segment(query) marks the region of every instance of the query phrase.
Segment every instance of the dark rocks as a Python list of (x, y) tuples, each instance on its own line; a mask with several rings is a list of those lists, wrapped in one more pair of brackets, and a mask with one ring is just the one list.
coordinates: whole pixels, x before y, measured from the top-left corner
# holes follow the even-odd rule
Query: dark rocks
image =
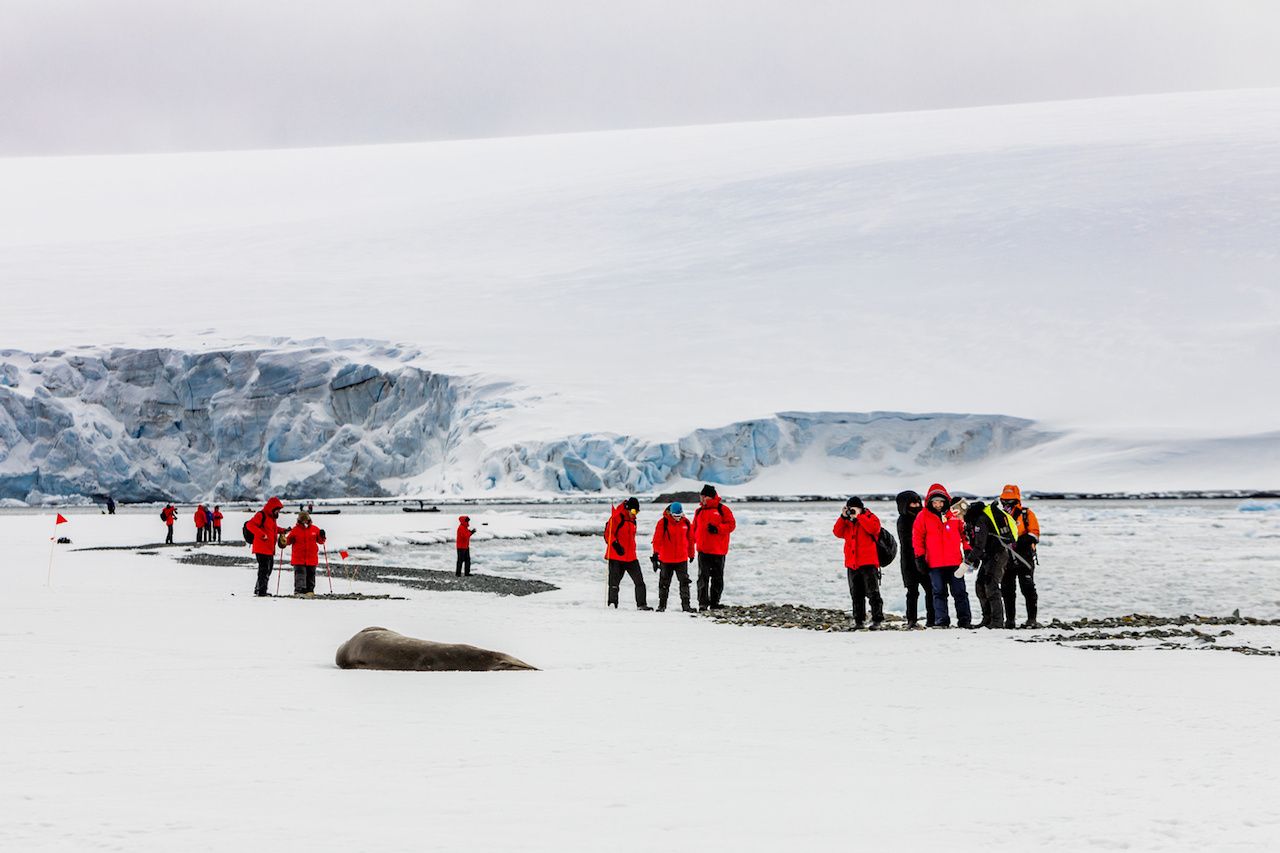
[[(849, 612), (841, 610), (814, 608), (802, 605), (784, 604), (759, 604), (746, 606), (733, 606), (706, 611), (705, 615), (718, 622), (737, 625), (746, 625), (831, 632), (847, 632), (855, 629)], [(903, 620), (895, 614), (886, 614), (885, 628), (891, 630), (905, 627)]]

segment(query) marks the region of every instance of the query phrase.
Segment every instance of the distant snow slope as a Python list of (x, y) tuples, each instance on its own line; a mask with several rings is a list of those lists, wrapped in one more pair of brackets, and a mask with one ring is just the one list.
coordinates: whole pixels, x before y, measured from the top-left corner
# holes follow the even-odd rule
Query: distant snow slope
[[(6, 289), (4, 346), (39, 352), (78, 346), (167, 347), (189, 353), (240, 346), (252, 337), (392, 340), (420, 350), (433, 375), (499, 377), (540, 398), (502, 418), (485, 441), (492, 448), (605, 432), (661, 444), (704, 427), (768, 418), (778, 411), (996, 412), (1033, 419), (1059, 433), (1080, 426), (1105, 443), (1122, 427), (1170, 428), (1210, 439), (1273, 433), (1277, 426), (1267, 371), (1280, 352), (1280, 89), (1153, 96), (920, 113), (399, 146), (178, 155), (0, 160), (0, 279)], [(1240, 469), (1202, 446), (1194, 472), (1220, 487)]]

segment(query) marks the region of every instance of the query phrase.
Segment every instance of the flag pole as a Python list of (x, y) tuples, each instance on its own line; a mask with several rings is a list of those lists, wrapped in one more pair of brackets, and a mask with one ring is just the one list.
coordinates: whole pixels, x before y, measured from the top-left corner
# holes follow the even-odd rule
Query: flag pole
[(57, 532), (58, 526), (69, 521), (58, 512), (55, 519), (55, 530), (54, 535), (50, 537), (51, 544), (47, 575), (46, 586), (51, 586), (53, 559), (58, 537)]

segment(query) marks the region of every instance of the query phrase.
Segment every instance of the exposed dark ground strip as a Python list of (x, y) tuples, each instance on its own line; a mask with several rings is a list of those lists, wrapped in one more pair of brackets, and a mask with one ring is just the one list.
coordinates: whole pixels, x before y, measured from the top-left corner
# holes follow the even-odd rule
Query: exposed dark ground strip
[[(330, 565), (334, 581), (345, 580), (349, 576), (356, 581), (392, 584), (413, 589), (444, 592), (451, 591), (483, 592), (507, 596), (522, 596), (556, 590), (554, 585), (538, 580), (511, 578), (475, 574), (458, 578), (454, 573), (416, 568), (380, 565), (343, 563)], [(178, 557), (176, 562), (192, 565), (246, 568), (256, 570), (256, 561), (246, 556), (194, 553)], [(318, 583), (324, 568), (322, 564), (317, 573)], [(283, 570), (291, 572), (291, 567), (286, 565)]]

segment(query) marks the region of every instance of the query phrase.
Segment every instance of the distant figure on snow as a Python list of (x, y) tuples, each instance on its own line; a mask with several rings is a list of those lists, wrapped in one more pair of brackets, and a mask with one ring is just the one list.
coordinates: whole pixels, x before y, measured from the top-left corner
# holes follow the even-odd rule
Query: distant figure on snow
[(833, 528), (833, 535), (843, 540), (844, 561), (853, 610), (854, 630), (864, 629), (866, 621), (866, 600), (871, 600), (871, 630), (879, 630), (884, 620), (883, 603), (879, 587), (880, 572), (877, 540), (882, 526), (880, 521), (870, 510), (866, 509), (862, 500), (855, 496), (848, 499)]
[(925, 626), (934, 622), (934, 606), (929, 575), (918, 568), (912, 540), (912, 531), (915, 520), (922, 509), (922, 498), (916, 491), (908, 490), (900, 493), (895, 497), (899, 514), (896, 526), (898, 535), (900, 571), (906, 594), (906, 617), (908, 629), (922, 628), (918, 620), (918, 605), (922, 590), (926, 611)]
[(167, 526), (166, 544), (173, 544), (174, 525), (176, 518), (176, 509), (171, 502), (161, 510), (160, 516)]
[(916, 516), (912, 533), (912, 547), (917, 556), (917, 567), (929, 573), (934, 604), (934, 627), (950, 627), (948, 589), (955, 600), (958, 625), (963, 628), (971, 627), (971, 609), (963, 576), (957, 577), (956, 571), (964, 561), (965, 544), (963, 534), (963, 522), (950, 511), (951, 496), (941, 484), (932, 484), (926, 495), (925, 509)]
[(607, 606), (618, 607), (621, 580), (624, 574), (628, 575), (634, 584), (637, 609), (647, 611), (652, 609), (647, 603), (647, 591), (636, 551), (636, 531), (639, 503), (637, 498), (630, 497), (613, 509), (603, 535), (607, 544), (605, 555), (608, 562), (608, 589)]
[(706, 483), (700, 493), (700, 505), (694, 516), (693, 525), (698, 565), (697, 587), (699, 611), (720, 608), (724, 584), (725, 561), (730, 542), (730, 534), (736, 529), (736, 521), (732, 512), (722, 502), (714, 486)]
[(194, 522), (196, 529), (196, 542), (200, 543), (205, 541), (205, 531), (207, 520), (207, 513), (203, 504), (199, 504), (194, 513)]
[(285, 545), (292, 545), (290, 561), (294, 571), (294, 595), (314, 596), (316, 571), (319, 560), (319, 546), (326, 542), (325, 530), (312, 525), (310, 513), (303, 511), (298, 514), (296, 524), (285, 537)]
[(262, 509), (251, 517), (244, 525), (244, 529), (252, 543), (252, 551), (256, 556), (258, 564), (257, 579), (254, 592), (255, 596), (264, 597), (269, 596), (268, 587), (270, 576), (274, 567), (274, 560), (278, 536), (289, 529), (279, 527), (277, 520), (283, 505), (278, 497), (273, 496), (267, 501)]
[(691, 582), (688, 570), (689, 562), (694, 558), (694, 540), (692, 526), (684, 514), (682, 504), (674, 502), (665, 509), (662, 517), (656, 524), (652, 538), (653, 555), (652, 559), (659, 572), (659, 603), (656, 611), (662, 612), (666, 609), (673, 574), (678, 579), (682, 611), (693, 612), (690, 590)]
[(1015, 584), (1021, 588), (1026, 610), (1027, 619), (1023, 627), (1040, 627), (1037, 621), (1038, 599), (1033, 570), (1038, 562), (1038, 543), (1040, 536), (1040, 527), (1035, 513), (1022, 505), (1020, 487), (1010, 483), (1004, 487), (1000, 500), (1002, 506), (1015, 521), (1017, 529), (1016, 556), (1012, 556), (1001, 585), (1004, 606), (1005, 628), (1015, 628), (1016, 616), (1016, 597)]
[(224, 517), (219, 505), (215, 505), (211, 517), (211, 532), (212, 538), (210, 541), (222, 542), (222, 521)]
[(459, 523), (456, 533), (456, 576), (460, 577), (464, 575), (469, 576), (471, 572), (470, 538), (477, 531), (470, 527), (470, 520), (469, 516), (464, 515), (459, 517)]
[(114, 515), (116, 512), (116, 504), (111, 495), (106, 496), (106, 506), (108, 515)]

